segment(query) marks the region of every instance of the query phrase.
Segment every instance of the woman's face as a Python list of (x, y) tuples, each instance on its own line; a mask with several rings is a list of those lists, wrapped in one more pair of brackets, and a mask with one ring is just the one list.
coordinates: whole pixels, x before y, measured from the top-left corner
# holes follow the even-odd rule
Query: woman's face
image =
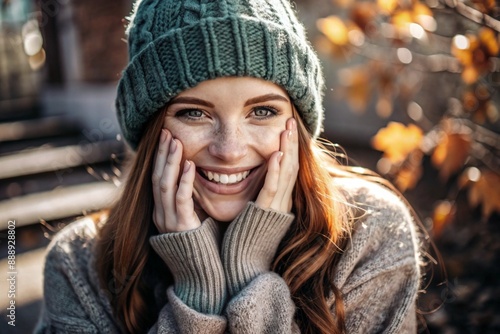
[(286, 121), (292, 117), (292, 105), (287, 93), (281, 87), (261, 79), (246, 77), (226, 77), (202, 82), (193, 88), (184, 91), (171, 101), (167, 108), (164, 125), (183, 145), (183, 159), (193, 161), (196, 167), (193, 196), (197, 214), (203, 219), (208, 216), (220, 221), (232, 221), (245, 206), (248, 201), (255, 200), (264, 183), (267, 169), (267, 162), (272, 153), (280, 150), (280, 135), (286, 128)]

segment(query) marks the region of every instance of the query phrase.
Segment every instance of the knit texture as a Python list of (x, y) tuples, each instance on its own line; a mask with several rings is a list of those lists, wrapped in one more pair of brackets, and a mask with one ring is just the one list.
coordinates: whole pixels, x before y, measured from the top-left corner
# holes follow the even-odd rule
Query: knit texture
[[(175, 292), (187, 305), (201, 313), (214, 314), (220, 314), (226, 300), (226, 287), (222, 265), (220, 261), (219, 246), (220, 232), (217, 225), (212, 218), (208, 218), (198, 229), (182, 232), (161, 234), (153, 237), (149, 240), (153, 248), (165, 262), (174, 276), (175, 284)], [(191, 270), (194, 263), (196, 271)]]
[[(171, 268), (175, 277), (175, 286), (165, 287), (160, 282), (151, 289), (164, 289), (157, 297), (156, 304), (163, 306), (155, 323), (148, 333), (250, 333), (300, 333), (294, 320), (295, 308), (288, 286), (282, 278), (268, 268), (269, 257), (275, 247), (276, 239), (269, 245), (270, 239), (282, 237), (293, 217), (270, 210), (263, 210), (250, 203), (226, 231), (222, 239), (222, 251), (219, 258), (213, 246), (221, 240), (218, 230), (212, 220), (206, 220), (200, 228), (187, 232), (172, 233), (170, 238), (163, 234), (150, 238), (154, 248)], [(332, 185), (345, 193), (350, 203), (361, 208), (365, 213), (353, 228), (349, 244), (342, 254), (334, 275), (331, 279), (342, 292), (344, 300), (347, 333), (385, 333), (389, 334), (416, 333), (416, 316), (415, 303), (420, 281), (419, 244), (412, 218), (404, 204), (392, 193), (378, 185), (359, 180), (346, 179), (337, 181)], [(48, 249), (45, 268), (44, 305), (36, 333), (116, 333), (120, 331), (110, 310), (107, 294), (119, 292), (114, 286), (99, 286), (94, 266), (94, 245), (96, 234), (92, 221), (86, 220), (70, 225), (55, 237)], [(227, 275), (226, 287), (236, 287), (228, 298), (219, 292), (225, 285), (219, 281), (221, 270)], [(212, 282), (198, 283), (200, 272), (207, 277), (219, 277)], [(224, 305), (221, 314), (211, 314), (210, 310), (219, 309), (218, 304)], [(335, 305), (332, 293), (328, 304)], [(210, 302), (215, 298), (219, 298), (218, 302)]]
[(230, 225), (224, 236), (222, 247), (222, 260), (225, 271), (230, 296), (238, 294), (251, 281), (259, 275), (270, 271), (271, 264), (276, 252), (278, 245), (294, 219), (294, 215), (282, 213), (271, 209), (263, 209), (258, 207), (251, 201)]
[(287, 0), (232, 0), (210, 1), (188, 0), (140, 0), (135, 3), (128, 30), (129, 62), (118, 85), (116, 104), (117, 113), (124, 137), (133, 148), (137, 147), (149, 119), (179, 93), (203, 81), (220, 77), (237, 76), (250, 76), (270, 81), (283, 87), (289, 94), (310, 133), (315, 137), (320, 134), (323, 118), (322, 96), (324, 85), (319, 61), (306, 37), (304, 29)]

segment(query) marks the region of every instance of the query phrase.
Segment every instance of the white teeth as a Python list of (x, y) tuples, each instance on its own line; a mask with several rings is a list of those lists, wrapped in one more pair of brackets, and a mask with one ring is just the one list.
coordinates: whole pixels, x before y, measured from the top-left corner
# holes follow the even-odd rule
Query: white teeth
[(227, 184), (229, 182), (229, 178), (227, 174), (221, 174), (220, 177), (220, 183), (225, 184)]
[(203, 170), (203, 172), (208, 179), (208, 180), (213, 181), (224, 184), (232, 184), (237, 183), (245, 179), (249, 175), (250, 171), (246, 171), (241, 173), (231, 174), (219, 174), (214, 172), (208, 171)]

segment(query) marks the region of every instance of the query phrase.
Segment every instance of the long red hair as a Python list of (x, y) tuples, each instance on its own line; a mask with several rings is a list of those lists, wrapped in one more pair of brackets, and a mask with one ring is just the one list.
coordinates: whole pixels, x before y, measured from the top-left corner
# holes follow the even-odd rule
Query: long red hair
[[(332, 188), (332, 170), (341, 169), (334, 159), (309, 135), (299, 117), (295, 114), (298, 123), (300, 168), (293, 196), (293, 208), (296, 220), (280, 244), (274, 264), (274, 271), (280, 274), (288, 285), (297, 308), (295, 320), (303, 333), (345, 333), (345, 319), (342, 295), (332, 281), (341, 250), (346, 241), (352, 222), (352, 215), (342, 196)], [(101, 285), (107, 292), (116, 318), (125, 332), (136, 333), (146, 332), (156, 321), (161, 305), (156, 306), (151, 288), (146, 282), (153, 276), (159, 277), (168, 285), (174, 284), (169, 270), (148, 244), (149, 237), (158, 233), (152, 220), (153, 204), (151, 177), (156, 149), (162, 126), (163, 112), (158, 112), (150, 121), (139, 145), (120, 197), (110, 212), (106, 221), (99, 230), (97, 245), (97, 269)], [(334, 305), (330, 305), (330, 300), (334, 300)]]

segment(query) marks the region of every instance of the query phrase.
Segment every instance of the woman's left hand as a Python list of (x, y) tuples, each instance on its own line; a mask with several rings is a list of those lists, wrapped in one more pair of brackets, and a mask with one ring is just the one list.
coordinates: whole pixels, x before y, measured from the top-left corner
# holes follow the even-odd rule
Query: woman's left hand
[(274, 152), (271, 156), (268, 162), (268, 169), (264, 184), (255, 202), (258, 207), (265, 209), (270, 208), (282, 212), (290, 213), (292, 206), (292, 194), (297, 178), (299, 167), (298, 138), (296, 119), (291, 118), (287, 120), (285, 131), (281, 133), (280, 140), (280, 151)]

